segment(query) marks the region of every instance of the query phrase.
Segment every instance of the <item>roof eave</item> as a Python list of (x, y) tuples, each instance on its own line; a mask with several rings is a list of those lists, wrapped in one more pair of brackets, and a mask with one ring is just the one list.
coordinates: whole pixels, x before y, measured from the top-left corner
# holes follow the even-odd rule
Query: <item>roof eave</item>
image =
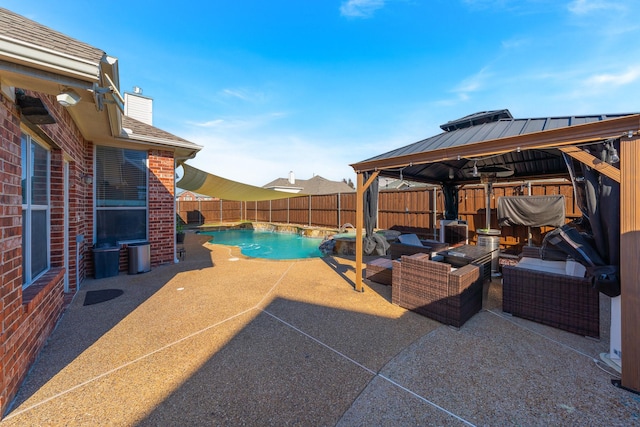
[(145, 144), (165, 149), (174, 150), (176, 154), (176, 158), (186, 159), (193, 158), (204, 147), (193, 143), (169, 140), (155, 137), (132, 134), (127, 134), (127, 136), (117, 137), (116, 140), (125, 143), (129, 143), (133, 142)]

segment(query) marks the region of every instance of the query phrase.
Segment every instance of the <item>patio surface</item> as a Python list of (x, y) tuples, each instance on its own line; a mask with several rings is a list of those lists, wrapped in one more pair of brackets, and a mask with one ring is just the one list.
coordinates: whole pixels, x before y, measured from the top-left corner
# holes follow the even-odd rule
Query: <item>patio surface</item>
[[(610, 381), (618, 375), (600, 361), (599, 354), (608, 351), (609, 299), (601, 295), (601, 340), (593, 340), (502, 314), (500, 279), (485, 285), (484, 309), (458, 330), (390, 304), (391, 288), (367, 281), (364, 293), (354, 292), (354, 261), (340, 257), (299, 261), (269, 261), (243, 258), (238, 249), (206, 244), (207, 236), (187, 234), (185, 260), (177, 264), (157, 267), (147, 273), (87, 281), (67, 309), (0, 426), (87, 425), (278, 425), (322, 426), (509, 425), (627, 425), (640, 423), (640, 396), (613, 386)], [(86, 290), (121, 288), (124, 294), (110, 301), (83, 306)]]

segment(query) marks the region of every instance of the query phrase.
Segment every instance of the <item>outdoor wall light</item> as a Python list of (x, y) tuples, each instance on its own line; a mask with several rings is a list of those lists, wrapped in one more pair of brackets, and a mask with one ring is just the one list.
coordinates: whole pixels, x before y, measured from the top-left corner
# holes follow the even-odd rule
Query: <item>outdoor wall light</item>
[(93, 179), (92, 175), (86, 174), (81, 174), (80, 178), (85, 184), (90, 185), (93, 183)]
[(477, 177), (478, 175), (477, 160), (475, 163), (474, 161), (473, 172), (473, 177)]
[(67, 89), (62, 92), (56, 97), (57, 101), (64, 107), (72, 107), (76, 105), (80, 101), (81, 97), (78, 93), (71, 89)]
[(609, 152), (609, 159), (611, 164), (617, 163), (620, 162), (620, 159), (618, 155), (617, 151), (615, 147), (611, 146)]

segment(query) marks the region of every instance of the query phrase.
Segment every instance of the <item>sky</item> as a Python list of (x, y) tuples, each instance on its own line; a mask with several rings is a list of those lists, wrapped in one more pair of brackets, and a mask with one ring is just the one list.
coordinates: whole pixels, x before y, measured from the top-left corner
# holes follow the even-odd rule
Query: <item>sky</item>
[(356, 179), (352, 164), (441, 133), (440, 124), (482, 111), (508, 108), (515, 118), (640, 112), (640, 0), (221, 0), (170, 2), (135, 0), (92, 3), (81, 0), (2, 0), (2, 6), (100, 49), (119, 60), (121, 92), (131, 92), (136, 85), (153, 101), (153, 125), (204, 147), (188, 164), (225, 178), (262, 186), (293, 171), (297, 179), (309, 179), (316, 175), (332, 180)]

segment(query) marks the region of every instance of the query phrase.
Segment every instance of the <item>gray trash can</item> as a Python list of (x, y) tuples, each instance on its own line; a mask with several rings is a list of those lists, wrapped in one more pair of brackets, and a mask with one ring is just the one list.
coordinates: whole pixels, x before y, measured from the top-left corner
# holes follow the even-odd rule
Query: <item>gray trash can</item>
[(147, 272), (151, 270), (150, 255), (150, 245), (147, 241), (142, 243), (134, 243), (128, 245), (129, 266), (128, 271), (129, 274), (135, 274)]
[(119, 246), (114, 246), (110, 244), (103, 243), (94, 245), (93, 249), (94, 271), (94, 277), (97, 279), (116, 276), (119, 274), (119, 260), (120, 250)]

